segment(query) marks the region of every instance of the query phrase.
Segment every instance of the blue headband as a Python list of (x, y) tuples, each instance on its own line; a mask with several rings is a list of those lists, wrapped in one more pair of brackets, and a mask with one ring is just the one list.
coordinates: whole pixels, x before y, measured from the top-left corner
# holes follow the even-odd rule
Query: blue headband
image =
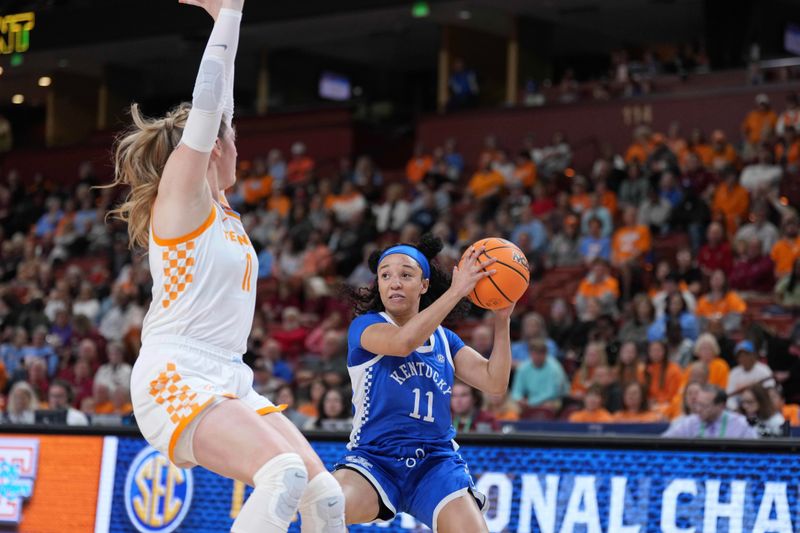
[(379, 265), (387, 256), (395, 254), (402, 254), (412, 258), (418, 263), (423, 272), (423, 279), (430, 279), (431, 270), (428, 260), (424, 255), (424, 254), (414, 247), (407, 245), (397, 245), (389, 248), (382, 253), (378, 262)]

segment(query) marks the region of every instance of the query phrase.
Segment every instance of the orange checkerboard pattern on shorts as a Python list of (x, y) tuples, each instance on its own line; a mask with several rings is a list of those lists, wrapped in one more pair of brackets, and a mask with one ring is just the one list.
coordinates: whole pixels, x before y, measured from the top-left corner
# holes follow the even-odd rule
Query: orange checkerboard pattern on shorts
[(195, 244), (192, 239), (183, 243), (172, 245), (162, 251), (162, 258), (164, 266), (164, 297), (162, 304), (164, 308), (168, 308), (173, 300), (174, 302), (179, 296), (193, 280), (193, 268), (195, 264), (194, 252), (195, 248)]
[(149, 394), (155, 398), (156, 403), (165, 406), (172, 422), (176, 424), (185, 419), (191, 418), (202, 408), (197, 401), (197, 393), (191, 392), (188, 386), (181, 383), (182, 377), (176, 370), (175, 364), (170, 362), (166, 365), (166, 370), (159, 373), (158, 377), (150, 383)]

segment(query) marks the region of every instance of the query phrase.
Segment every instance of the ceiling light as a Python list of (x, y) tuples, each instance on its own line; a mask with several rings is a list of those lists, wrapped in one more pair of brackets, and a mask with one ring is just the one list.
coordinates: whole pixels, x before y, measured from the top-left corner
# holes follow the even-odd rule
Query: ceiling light
[(472, 18), (472, 14), (470, 11), (466, 10), (460, 10), (458, 15), (461, 20), (468, 20)]
[(25, 101), (24, 95), (20, 94), (16, 94), (12, 96), (12, 103), (15, 104), (21, 104)]
[(52, 79), (48, 76), (41, 76), (38, 81), (38, 85), (41, 87), (48, 87), (52, 84)]

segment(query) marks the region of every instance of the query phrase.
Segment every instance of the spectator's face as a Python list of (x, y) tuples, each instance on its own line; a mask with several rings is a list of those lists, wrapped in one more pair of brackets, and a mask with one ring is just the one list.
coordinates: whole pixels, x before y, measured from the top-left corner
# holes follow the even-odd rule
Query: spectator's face
[(33, 382), (43, 381), (46, 377), (46, 367), (44, 362), (40, 360), (36, 360), (30, 365), (29, 372), (29, 379)]
[(472, 347), (478, 352), (483, 354), (491, 351), (492, 345), (492, 334), (488, 327), (478, 326), (473, 330), (472, 341)]
[(702, 342), (697, 345), (697, 356), (699, 360), (707, 364), (711, 362), (717, 355), (714, 351), (712, 345), (708, 342)]
[(697, 401), (699, 397), (701, 390), (701, 386), (697, 383), (692, 382), (686, 385), (686, 403), (689, 408), (690, 414), (699, 414), (698, 411)]
[(741, 350), (737, 355), (737, 360), (739, 364), (743, 367), (743, 369), (748, 371), (752, 369), (755, 365), (756, 361), (756, 357), (753, 352)]
[(398, 316), (412, 314), (418, 311), (420, 298), (428, 289), (428, 280), (423, 280), (422, 268), (410, 257), (403, 254), (393, 254), (386, 257), (380, 264), (378, 268), (378, 287), (382, 303), (389, 313)]
[(651, 363), (661, 363), (666, 356), (663, 345), (660, 343), (654, 342), (649, 345), (648, 350), (648, 358)]
[(279, 405), (283, 404), (287, 405), (289, 409), (293, 408), (295, 403), (295, 398), (291, 388), (287, 387), (282, 387), (278, 392), (276, 398), (276, 403)]
[(526, 314), (522, 324), (522, 336), (526, 339), (531, 339), (540, 337), (544, 331), (543, 325), (541, 320), (536, 314)]
[(624, 221), (626, 226), (632, 226), (636, 224), (636, 220), (637, 212), (636, 208), (632, 207), (627, 207), (624, 212)]
[(593, 345), (588, 345), (584, 357), (585, 364), (589, 367), (596, 367), (600, 362), (600, 351), (597, 346)]
[(682, 296), (678, 293), (670, 295), (669, 302), (669, 312), (672, 316), (676, 316), (680, 315), (683, 311), (684, 304)]
[(602, 386), (607, 386), (615, 382), (615, 377), (610, 368), (606, 366), (599, 366), (595, 368), (593, 376), (594, 382)]
[(712, 223), (708, 228), (707, 233), (707, 240), (710, 245), (716, 245), (722, 241), (723, 234), (723, 230), (721, 225), (716, 223)]
[(637, 303), (636, 310), (637, 316), (640, 321), (649, 321), (651, 314), (651, 305), (649, 300), (643, 299)]
[(626, 410), (635, 411), (639, 411), (640, 406), (642, 401), (642, 396), (640, 388), (638, 385), (633, 384), (626, 387), (624, 394), (623, 400)]
[(532, 363), (536, 368), (541, 368), (544, 364), (546, 360), (547, 354), (546, 350), (542, 350), (530, 348), (530, 355)]
[(325, 385), (320, 381), (314, 381), (310, 387), (309, 395), (312, 402), (317, 403), (322, 396), (325, 392)]
[(461, 416), (469, 414), (473, 408), (473, 401), (472, 394), (469, 387), (463, 384), (456, 384), (453, 388), (451, 400), (451, 409), (453, 414), (457, 416)]
[(593, 411), (598, 409), (602, 407), (602, 397), (595, 393), (588, 393), (584, 399), (585, 408), (588, 410)]
[(599, 238), (601, 234), (602, 227), (600, 223), (597, 219), (592, 219), (589, 223), (589, 232), (591, 236), (595, 238)]
[(800, 224), (798, 223), (797, 219), (792, 218), (784, 222), (784, 232), (787, 237), (793, 238), (797, 236), (799, 232), (800, 228)]
[(344, 410), (344, 402), (341, 393), (335, 389), (331, 389), (326, 394), (323, 403), (323, 409), (324, 413), (327, 418), (337, 418), (342, 417)]
[(749, 390), (745, 390), (740, 397), (740, 403), (743, 413), (749, 418), (757, 418), (759, 406), (758, 401), (753, 393)]
[(698, 394), (695, 404), (698, 416), (706, 423), (712, 423), (718, 419), (724, 408), (724, 404), (714, 404), (714, 393), (701, 390)]
[(49, 405), (51, 409), (66, 409), (68, 406), (68, 393), (61, 385), (54, 385), (49, 388), (48, 399)]
[(712, 273), (710, 280), (710, 286), (712, 290), (718, 291), (722, 291), (724, 287), (725, 283), (725, 276), (724, 272), (720, 270), (717, 270)]
[(29, 392), (23, 388), (19, 387), (13, 390), (13, 392), (9, 401), (15, 411), (19, 412), (31, 409), (32, 399)]
[(634, 363), (637, 359), (638, 354), (637, 349), (635, 344), (631, 342), (627, 342), (621, 346), (619, 354), (619, 358), (622, 363), (626, 365), (630, 365)]

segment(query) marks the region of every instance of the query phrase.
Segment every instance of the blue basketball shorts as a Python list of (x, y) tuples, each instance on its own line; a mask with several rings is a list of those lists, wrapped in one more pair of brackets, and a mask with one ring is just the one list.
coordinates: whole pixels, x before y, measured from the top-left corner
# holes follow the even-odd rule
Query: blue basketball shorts
[(486, 497), (475, 490), (474, 484), (467, 465), (459, 453), (451, 447), (421, 445), (417, 447), (394, 448), (392, 454), (373, 448), (360, 446), (350, 451), (334, 466), (334, 470), (346, 468), (361, 474), (378, 493), (380, 511), (375, 521), (391, 520), (397, 513), (406, 512), (436, 532), (436, 522), (439, 512), (451, 501), (465, 494), (472, 494), (482, 513), (486, 506)]

